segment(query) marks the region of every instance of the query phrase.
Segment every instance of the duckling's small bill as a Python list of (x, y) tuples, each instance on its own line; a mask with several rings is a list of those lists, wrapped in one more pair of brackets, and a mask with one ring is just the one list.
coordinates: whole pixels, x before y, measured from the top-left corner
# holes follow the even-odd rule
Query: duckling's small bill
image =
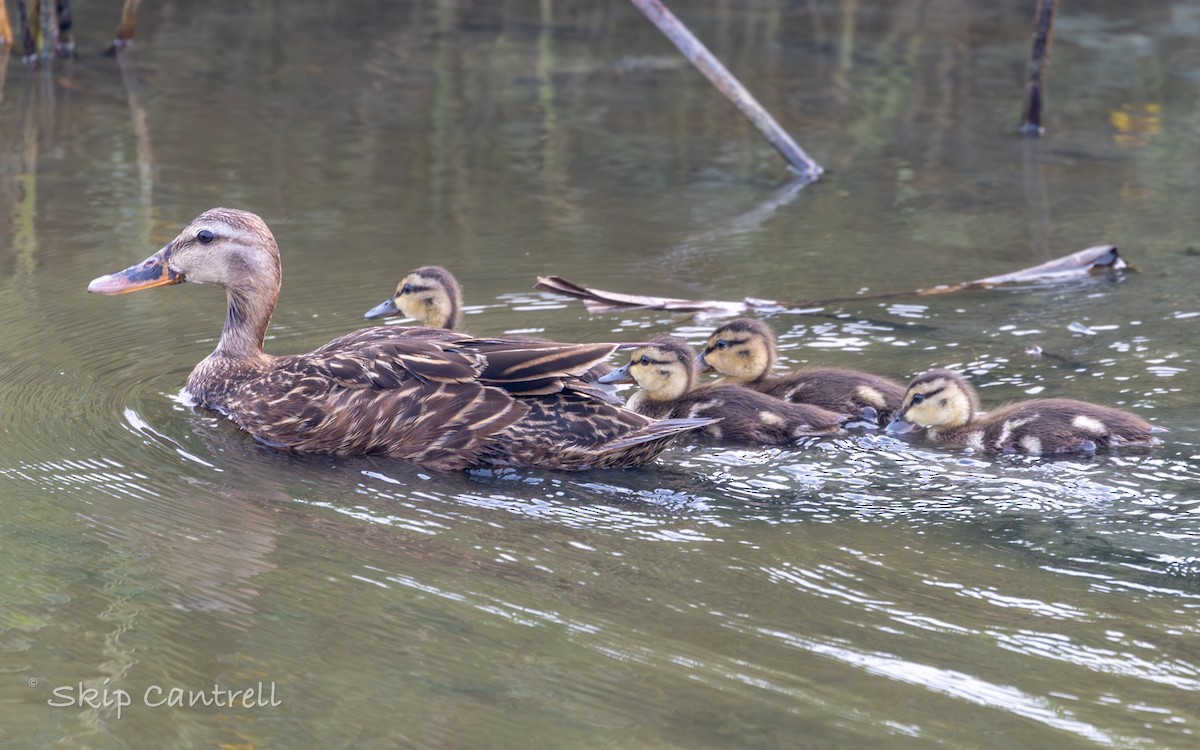
[(596, 382), (603, 384), (607, 384), (630, 383), (635, 382), (630, 372), (630, 367), (631, 363), (627, 363), (598, 378)]
[(363, 317), (369, 320), (384, 318), (397, 315), (401, 312), (398, 308), (393, 298), (390, 298), (366, 312)]
[(894, 434), (905, 434), (920, 430), (921, 426), (915, 423), (906, 420), (900, 417), (896, 417), (884, 427), (886, 432)]

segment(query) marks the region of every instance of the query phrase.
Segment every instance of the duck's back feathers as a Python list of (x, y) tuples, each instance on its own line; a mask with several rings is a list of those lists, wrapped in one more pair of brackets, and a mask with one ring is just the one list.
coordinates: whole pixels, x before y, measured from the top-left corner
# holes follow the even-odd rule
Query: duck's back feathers
[(951, 430), (942, 430), (938, 438), (988, 452), (1013, 452), (1036, 455), (1075, 452), (1091, 452), (1106, 448), (1133, 445), (1152, 445), (1158, 442), (1151, 434), (1157, 430), (1148, 422), (1134, 415), (1112, 408), (1076, 400), (1055, 398), (1034, 400), (1005, 406), (981, 416), (964, 426)]
[(936, 441), (961, 444), (979, 451), (1032, 454), (1050, 454), (1092, 451), (1126, 445), (1154, 445), (1159, 441), (1151, 434), (1159, 431), (1143, 418), (1113, 408), (1071, 399), (1053, 398), (1019, 402), (985, 413), (979, 412), (979, 401), (975, 390), (961, 374), (948, 370), (934, 370), (916, 376), (910, 383), (903, 406), (887, 430), (906, 433), (915, 427), (928, 427), (930, 437)]
[(672, 401), (655, 401), (636, 393), (628, 405), (640, 413), (660, 419), (709, 418), (720, 420), (705, 427), (701, 431), (705, 436), (736, 442), (764, 445), (787, 445), (807, 436), (835, 434), (847, 419), (845, 415), (808, 404), (788, 403), (738, 385), (711, 384), (696, 387), (682, 397)]
[(862, 371), (820, 367), (805, 367), (781, 375), (769, 375), (758, 381), (747, 383), (748, 387), (773, 397), (796, 403), (809, 404), (830, 410), (852, 414), (860, 414), (869, 408), (874, 410), (880, 421), (886, 420), (901, 407), (905, 393), (904, 385), (890, 379)]
[(348, 455), (379, 454), (410, 460), (431, 468), (451, 470), (483, 465), (524, 466), (576, 469), (640, 465), (660, 453), (677, 433), (700, 427), (705, 422), (679, 422), (662, 425), (607, 401), (604, 390), (575, 376), (614, 349), (614, 344), (577, 345), (495, 339), (478, 340), (440, 329), (381, 327), (357, 331), (327, 344), (308, 354), (275, 358), (263, 371), (240, 381), (233, 389), (188, 388), (205, 395), (200, 404), (219, 409), (262, 442), (302, 452)]

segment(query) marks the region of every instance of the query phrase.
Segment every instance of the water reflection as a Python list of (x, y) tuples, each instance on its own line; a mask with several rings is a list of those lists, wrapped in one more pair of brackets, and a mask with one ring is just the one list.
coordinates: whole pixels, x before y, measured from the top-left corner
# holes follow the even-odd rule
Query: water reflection
[[(125, 68), (84, 55), (48, 74), (7, 66), (0, 115), (0, 365), (0, 703), (8, 707), (0, 744), (465, 747), (591, 746), (820, 747), (1191, 746), (1198, 684), (1197, 409), (1194, 170), (1197, 18), (1194, 3), (1062, 9), (1048, 102), (1049, 138), (1035, 147), (1015, 139), (1029, 8), (1017, 3), (671, 4), (834, 173), (803, 191), (782, 181), (776, 159), (625, 4), (538, 2), (392, 4), (329, 11), (324, 5), (173, 4), (148, 14)], [(646, 470), (572, 475), (528, 470), (437, 475), (398, 462), (286, 456), (254, 444), (226, 420), (190, 409), (177, 393), (192, 365), (211, 350), (221, 322), (213, 288), (99, 301), (81, 291), (98, 272), (146, 257), (187, 218), (212, 205), (241, 205), (269, 217), (283, 248), (285, 286), (267, 346), (276, 353), (307, 350), (352, 329), (405, 270), (431, 261), (451, 266), (464, 284), (473, 335), (525, 334), (586, 341), (675, 333), (698, 345), (719, 321), (651, 310), (589, 317), (578, 303), (530, 289), (536, 274), (559, 273), (602, 287), (692, 298), (801, 300), (915, 288), (1002, 272), (1102, 241), (1118, 244), (1138, 274), (934, 297), (764, 310), (787, 367), (813, 362), (907, 377), (937, 365), (967, 371), (989, 405), (1032, 396), (1071, 396), (1124, 407), (1171, 429), (1158, 449), (1055, 459), (986, 456), (877, 433), (811, 440), (793, 449), (752, 450), (710, 443), (677, 446)], [(282, 706), (246, 712), (48, 707), (52, 686), (242, 685), (274, 681)], [(77, 28), (110, 28), (110, 11), (83, 6)]]

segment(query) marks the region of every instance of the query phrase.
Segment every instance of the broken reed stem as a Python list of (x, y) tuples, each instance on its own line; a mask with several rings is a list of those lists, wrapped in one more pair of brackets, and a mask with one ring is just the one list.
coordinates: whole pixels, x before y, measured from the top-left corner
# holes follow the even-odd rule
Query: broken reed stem
[(749, 92), (702, 43), (665, 6), (660, 0), (630, 0), (676, 46), (687, 59), (751, 121), (773, 147), (783, 156), (794, 171), (811, 181), (817, 180), (825, 170), (806, 154)]
[(1044, 130), (1042, 123), (1043, 95), (1043, 74), (1048, 62), (1049, 48), (1051, 43), (1056, 0), (1038, 0), (1035, 16), (1035, 23), (1029, 67), (1029, 75), (1026, 86), (1027, 96), (1026, 106), (1020, 129), (1022, 135), (1030, 137), (1039, 137)]

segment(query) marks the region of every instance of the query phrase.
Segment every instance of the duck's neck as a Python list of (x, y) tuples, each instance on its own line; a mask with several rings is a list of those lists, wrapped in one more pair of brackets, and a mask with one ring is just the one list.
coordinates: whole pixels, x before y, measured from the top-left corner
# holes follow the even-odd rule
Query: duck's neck
[(277, 291), (272, 295), (268, 289), (254, 288), (232, 288), (227, 288), (227, 313), (221, 337), (212, 356), (239, 361), (252, 361), (264, 358), (263, 345), (266, 331), (273, 313)]

